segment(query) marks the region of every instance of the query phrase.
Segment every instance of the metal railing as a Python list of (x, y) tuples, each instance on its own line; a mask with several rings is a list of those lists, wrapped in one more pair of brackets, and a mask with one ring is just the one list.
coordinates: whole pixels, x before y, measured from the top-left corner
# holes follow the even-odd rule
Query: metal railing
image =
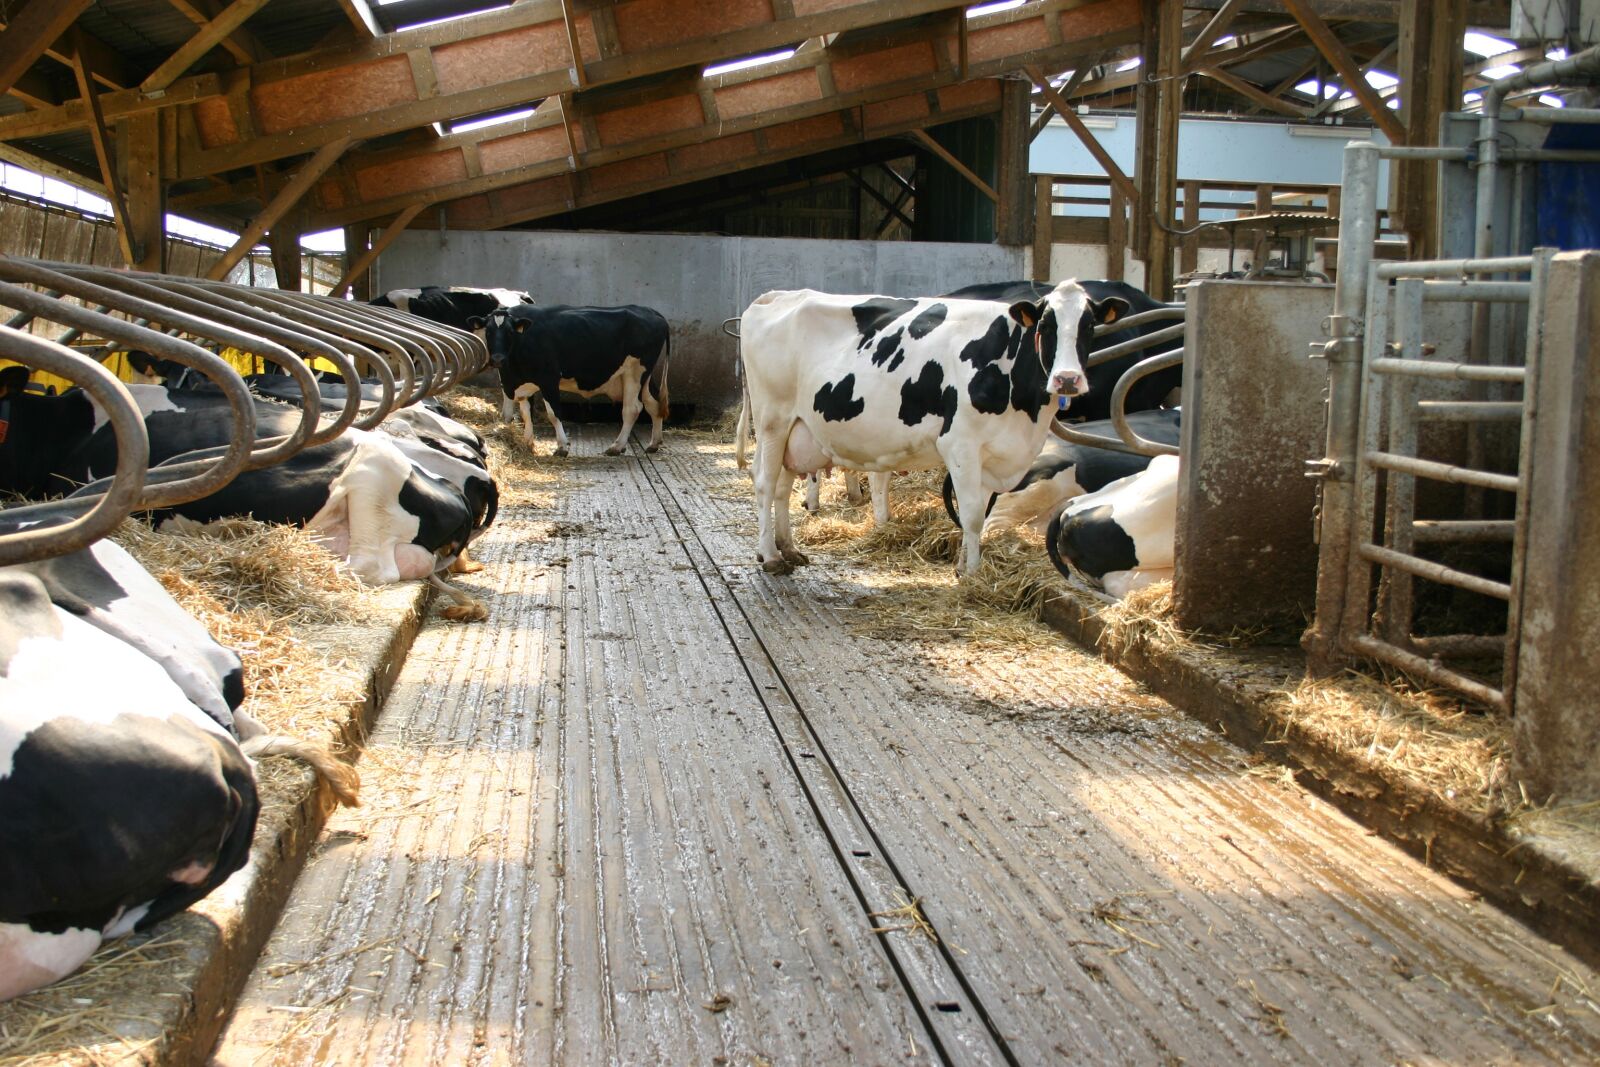
[[(1150, 375), (1182, 364), (1185, 351), (1181, 348), (1147, 357), (1126, 370), (1118, 379), (1110, 403), (1110, 419), (1119, 436), (1115, 438), (1083, 431), (1052, 418), (1049, 425), (1056, 436), (1070, 443), (1147, 456), (1180, 454), (1177, 447), (1143, 437), (1134, 430), (1127, 419), (1126, 399), (1133, 386), (1140, 380)], [(1135, 352), (1184, 338), (1186, 310), (1182, 304), (1171, 304), (1132, 315), (1096, 327), (1093, 335), (1098, 338), (1157, 322), (1176, 321), (1176, 325), (1160, 329), (1095, 352), (1087, 358), (1085, 371)]]
[[(438, 394), (490, 365), (487, 349), (476, 336), (392, 310), (307, 294), (265, 290), (183, 277), (0, 256), (0, 305), (17, 311), (0, 329), (0, 357), (64, 378), (80, 386), (107, 416), (117, 443), (116, 471), (63, 499), (0, 509), (0, 564), (25, 562), (73, 551), (104, 535), (131, 512), (174, 506), (213, 493), (242, 472), (281, 463), (305, 448), (335, 439), (349, 428), (372, 429), (396, 409)], [(149, 444), (140, 410), (128, 390), (96, 360), (119, 348), (141, 349), (194, 370), (216, 387), (228, 403), (232, 429), (228, 444), (149, 468)], [(297, 395), (300, 418), (289, 433), (257, 439), (255, 398), (240, 374), (213, 350), (226, 348), (281, 369)], [(308, 359), (322, 360), (342, 376), (348, 388), (342, 401), (325, 402)], [(69, 327), (55, 342), (22, 331), (37, 319)], [(365, 400), (357, 369), (376, 381), (377, 398)]]
[[(1489, 470), (1483, 427), (1518, 423), (1525, 436), (1531, 413), (1517, 391), (1532, 380), (1536, 367), (1512, 365), (1510, 337), (1491, 312), (1497, 306), (1528, 309), (1529, 354), (1533, 352), (1548, 255), (1498, 255), (1493, 227), (1497, 164), (1513, 155), (1496, 143), (1500, 95), (1485, 98), (1484, 136), (1474, 148), (1349, 145), (1345, 151), (1335, 309), (1326, 326), (1330, 341), (1313, 346), (1328, 363), (1327, 441), (1324, 457), (1309, 462), (1309, 474), (1321, 481), (1317, 521), (1319, 560), (1315, 617), (1303, 640), (1312, 672), (1330, 674), (1356, 656), (1382, 662), (1504, 712), (1512, 711), (1518, 648), (1504, 635), (1517, 632), (1517, 584), (1496, 581), (1421, 556), (1420, 545), (1511, 543), (1511, 574), (1520, 574), (1526, 531), (1515, 522), (1468, 513), (1452, 518), (1417, 518), (1419, 483), (1458, 486), (1464, 495), (1495, 491), (1523, 496), (1529, 459), (1524, 448), (1518, 475)], [(1475, 159), (1480, 164), (1473, 258), (1396, 263), (1374, 262), (1379, 158)], [(1416, 584), (1419, 580), (1508, 602), (1506, 634), (1415, 635)], [(1425, 338), (1426, 309), (1441, 302), (1471, 304), (1470, 326), (1463, 352), (1442, 352)], [(1430, 421), (1464, 425), (1465, 463), (1442, 462), (1419, 455), (1419, 428)], [(1547, 78), (1600, 69), (1600, 54), (1593, 49), (1569, 62), (1530, 68), (1529, 77)], [(1470, 676), (1445, 661), (1500, 655), (1498, 685)], [(1421, 396), (1426, 382), (1466, 382), (1466, 399)], [(1573, 153), (1517, 149), (1516, 158), (1565, 159)]]

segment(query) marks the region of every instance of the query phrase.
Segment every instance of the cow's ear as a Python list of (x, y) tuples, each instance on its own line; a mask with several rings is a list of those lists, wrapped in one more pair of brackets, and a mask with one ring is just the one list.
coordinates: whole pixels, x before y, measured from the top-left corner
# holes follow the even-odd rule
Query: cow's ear
[(1132, 309), (1130, 303), (1121, 297), (1109, 297), (1099, 302), (1091, 302), (1093, 316), (1096, 322), (1103, 325), (1114, 322), (1128, 313)]
[(1042, 304), (1038, 304), (1028, 301), (1020, 301), (1011, 305), (1009, 309), (1010, 317), (1025, 328), (1034, 326), (1041, 317)]
[(482, 316), (470, 316), (466, 321), (467, 330), (475, 331), (484, 328), (487, 323), (487, 319)]
[(529, 320), (525, 319), (513, 319), (512, 324), (514, 332), (520, 335), (524, 333), (529, 329), (531, 324)]

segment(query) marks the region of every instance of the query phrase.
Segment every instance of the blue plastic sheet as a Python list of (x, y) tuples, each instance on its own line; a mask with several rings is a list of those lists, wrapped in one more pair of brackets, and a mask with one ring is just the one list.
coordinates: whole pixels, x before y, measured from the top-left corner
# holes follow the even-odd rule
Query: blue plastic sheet
[[(1539, 245), (1567, 250), (1600, 247), (1600, 164), (1578, 163), (1538, 163), (1537, 168), (1537, 224)], [(1600, 150), (1600, 125), (1556, 125), (1551, 128), (1544, 147), (1551, 149), (1577, 149)]]

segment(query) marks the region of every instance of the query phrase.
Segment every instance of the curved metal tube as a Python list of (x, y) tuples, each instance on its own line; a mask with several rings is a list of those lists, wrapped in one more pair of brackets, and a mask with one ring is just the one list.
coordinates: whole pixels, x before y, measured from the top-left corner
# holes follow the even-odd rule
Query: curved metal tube
[(1181, 323), (1155, 332), (1137, 337), (1091, 354), (1085, 362), (1085, 369), (1099, 365), (1128, 354), (1172, 340), (1178, 340), (1183, 337), (1186, 326)]
[[(186, 341), (57, 300), (21, 286), (0, 281), (0, 303), (25, 309), (40, 317), (78, 327), (135, 346), (148, 349), (199, 371), (217, 384), (229, 402), (234, 428), (233, 440), (218, 458), (182, 468), (183, 477), (146, 492), (138, 502), (139, 510), (169, 506), (204, 496), (228, 483), (253, 457), (251, 449), (255, 441), (255, 418), (254, 401), (241, 379), (218, 357)], [(49, 509), (49, 504), (29, 506)], [(108, 484), (102, 478), (96, 486)]]
[(1152, 322), (1165, 321), (1183, 321), (1186, 317), (1186, 307), (1179, 305), (1166, 305), (1115, 320), (1113, 322), (1095, 326), (1092, 336), (1099, 337), (1120, 331), (1135, 328)]
[[(445, 383), (435, 389), (436, 393), (477, 373), (489, 365), (486, 345), (472, 333), (393, 309), (378, 308), (343, 301), (340, 312), (352, 315), (376, 329), (381, 320), (383, 329), (398, 329), (411, 335), (423, 343), (438, 346), (440, 358), (451, 365), (451, 371)], [(328, 298), (318, 296), (317, 301), (327, 304)]]
[(360, 311), (353, 310), (353, 304), (338, 312), (370, 329), (380, 329), (404, 343), (414, 347), (422, 347), (418, 337), (428, 337), (429, 345), (423, 349), (425, 370), (423, 381), (414, 400), (436, 394), (437, 381), (444, 376), (434, 377), (432, 368), (444, 362), (437, 335), (432, 335), (414, 325), (420, 319), (395, 310), (365, 307)]
[(421, 400), (430, 381), (428, 377), (418, 378), (417, 368), (419, 364), (427, 368), (433, 364), (425, 349), (410, 338), (388, 329), (364, 324), (356, 316), (348, 315), (319, 301), (263, 291), (249, 294), (249, 299), (263, 307), (277, 306), (283, 314), (299, 316), (302, 320), (316, 323), (321, 329), (383, 351), (392, 357), (401, 370), (402, 386), (395, 406), (407, 406)]
[(1185, 353), (1182, 349), (1148, 357), (1138, 362), (1120, 377), (1113, 392), (1110, 405), (1110, 414), (1113, 425), (1123, 442), (1141, 454), (1154, 456), (1159, 455), (1180, 455), (1182, 451), (1178, 447), (1150, 440), (1137, 434), (1127, 421), (1125, 407), (1127, 394), (1135, 382), (1151, 374), (1173, 367), (1182, 365)]
[[(24, 365), (71, 380), (85, 391), (107, 413), (117, 444), (117, 464), (109, 490), (95, 500), (92, 507), (62, 524), (0, 533), (0, 566), (28, 562), (74, 552), (105, 536), (135, 509), (143, 492), (149, 453), (148, 440), (142, 415), (123, 384), (102, 366), (56, 343), (7, 328), (0, 328), (0, 355)], [(75, 510), (58, 506), (41, 515), (33, 508), (0, 510), (6, 520), (28, 518), (36, 514), (43, 521)]]
[[(247, 468), (254, 469), (276, 463), (298, 452), (314, 435), (321, 417), (320, 396), (315, 387), (315, 381), (305, 363), (285, 348), (256, 335), (232, 329), (212, 320), (186, 314), (157, 303), (96, 284), (68, 273), (55, 271), (33, 262), (0, 255), (0, 276), (43, 286), (52, 286), (85, 299), (92, 299), (129, 314), (136, 314), (205, 338), (263, 356), (285, 367), (300, 386), (304, 399), (301, 421), (292, 433), (256, 443), (260, 447), (252, 454)], [(116, 275), (117, 281), (129, 281), (128, 276)], [(69, 271), (86, 270), (67, 265)]]

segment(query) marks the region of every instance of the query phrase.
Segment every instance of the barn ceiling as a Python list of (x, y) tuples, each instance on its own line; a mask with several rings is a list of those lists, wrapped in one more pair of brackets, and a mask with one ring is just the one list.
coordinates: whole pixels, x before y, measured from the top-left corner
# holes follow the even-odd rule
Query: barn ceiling
[[(102, 189), (122, 184), (130, 157), (152, 161), (173, 210), (239, 229), (275, 211), (303, 231), (412, 219), (470, 229), (521, 225), (745, 170), (871, 143), (999, 108), (999, 79), (1043, 69), (1073, 102), (1125, 107), (1141, 72), (1125, 65), (1138, 54), (1142, 0), (1036, 0), (986, 11), (934, 0), (410, 0), (370, 5), (362, 0), (0, 0), (0, 156)], [(1193, 43), (1222, 6), (1229, 24), (1195, 59), (1187, 104), (1289, 117), (1333, 114), (1364, 122), (1359, 101), (1321, 101), (1293, 89), (1308, 76), (1328, 77), (1316, 48), (1279, 0), (1195, 0), (1185, 13), (1185, 39)], [(1310, 0), (1358, 62), (1376, 68), (1394, 55), (1399, 0)], [(1474, 24), (1504, 25), (1506, 2), (1472, 3)], [(715, 63), (792, 50), (784, 59), (707, 75)], [(511, 119), (462, 130), (468, 119)], [(135, 136), (157, 139), (139, 151)]]

